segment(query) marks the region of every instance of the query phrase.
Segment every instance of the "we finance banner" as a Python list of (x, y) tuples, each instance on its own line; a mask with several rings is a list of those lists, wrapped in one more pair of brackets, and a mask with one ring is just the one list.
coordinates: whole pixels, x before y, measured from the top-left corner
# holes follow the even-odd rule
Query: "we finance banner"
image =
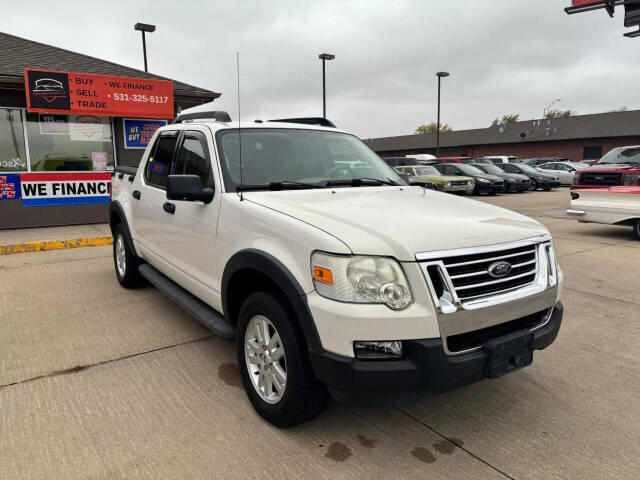
[(110, 189), (111, 173), (26, 173), (20, 175), (22, 202), (23, 207), (91, 204), (109, 203), (110, 198)]

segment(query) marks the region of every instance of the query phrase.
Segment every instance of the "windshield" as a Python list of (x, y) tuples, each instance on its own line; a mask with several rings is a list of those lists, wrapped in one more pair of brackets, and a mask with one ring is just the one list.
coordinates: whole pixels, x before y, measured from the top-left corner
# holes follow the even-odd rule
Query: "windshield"
[(482, 175), (485, 173), (478, 168), (467, 164), (457, 164), (456, 166), (464, 173), (471, 176)]
[(437, 175), (435, 176), (441, 175), (440, 172), (433, 167), (429, 166), (426, 166), (422, 167), (415, 167), (415, 168), (416, 175)]
[(501, 174), (506, 173), (502, 169), (493, 164), (485, 164), (478, 167), (487, 173), (494, 174)]
[(640, 164), (640, 148), (630, 148), (628, 149), (615, 149), (610, 151), (601, 158), (596, 164)]
[(540, 171), (533, 167), (529, 165), (523, 164), (517, 164), (518, 169), (519, 168), (523, 171), (529, 173), (538, 174), (542, 173)]
[(217, 134), (217, 140), (223, 177), (227, 191), (237, 191), (240, 180), (239, 137), (241, 137), (242, 167), (242, 182), (243, 188), (250, 186), (254, 188), (262, 186), (267, 189), (275, 184), (281, 189), (287, 186), (291, 188), (304, 186), (319, 188), (338, 185), (349, 186), (374, 185), (393, 184), (406, 185), (400, 176), (360, 140), (349, 134), (316, 130), (271, 128), (267, 129), (242, 129), (240, 136), (237, 129), (220, 130)]

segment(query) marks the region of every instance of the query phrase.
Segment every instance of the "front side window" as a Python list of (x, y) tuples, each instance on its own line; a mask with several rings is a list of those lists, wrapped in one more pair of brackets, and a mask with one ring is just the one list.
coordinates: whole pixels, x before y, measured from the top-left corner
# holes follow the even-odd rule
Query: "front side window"
[(435, 175), (437, 176), (441, 174), (434, 167), (430, 166), (424, 166), (422, 167), (415, 167), (416, 176), (417, 175)]
[(159, 136), (150, 155), (149, 156), (145, 170), (145, 177), (146, 183), (157, 187), (165, 189), (167, 184), (167, 178), (170, 172), (172, 159), (174, 154), (177, 138), (177, 132), (171, 132), (167, 134)]
[(109, 118), (90, 115), (67, 115), (26, 113), (31, 171), (112, 171), (114, 167), (113, 139), (111, 125)]
[(25, 149), (24, 133), (22, 117), (22, 113), (20, 109), (0, 108), (0, 172), (14, 172), (27, 171), (27, 161)]
[(483, 173), (481, 170), (473, 166), (464, 164), (458, 166), (459, 172), (460, 170), (463, 174), (471, 176), (482, 175)]
[(204, 135), (198, 132), (187, 132), (179, 152), (173, 172), (174, 174), (195, 175), (199, 176), (203, 187), (211, 187), (213, 184), (209, 154)]
[[(370, 185), (405, 184), (398, 174), (360, 140), (349, 134), (316, 130), (270, 128), (242, 129), (239, 134), (237, 129), (220, 130), (216, 135), (223, 177), (227, 191), (236, 191), (241, 181), (240, 169), (242, 168), (242, 183), (244, 187), (269, 187), (273, 184), (304, 184), (311, 187), (325, 187), (339, 185)], [(240, 165), (240, 141), (242, 156), (242, 167)]]

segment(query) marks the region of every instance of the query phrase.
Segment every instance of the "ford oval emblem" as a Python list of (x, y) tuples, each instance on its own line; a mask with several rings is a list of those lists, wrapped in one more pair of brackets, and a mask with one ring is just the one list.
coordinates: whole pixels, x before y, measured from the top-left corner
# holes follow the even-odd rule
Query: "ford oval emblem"
[(488, 268), (489, 275), (495, 278), (499, 278), (503, 277), (507, 275), (511, 272), (512, 268), (511, 264), (505, 261), (500, 261), (492, 263)]

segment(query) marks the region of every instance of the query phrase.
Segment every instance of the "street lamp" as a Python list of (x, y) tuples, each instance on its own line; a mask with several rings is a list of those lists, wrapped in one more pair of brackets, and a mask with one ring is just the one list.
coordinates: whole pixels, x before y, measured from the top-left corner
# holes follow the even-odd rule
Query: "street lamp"
[(543, 120), (544, 118), (545, 120), (547, 111), (556, 103), (561, 101), (561, 99), (560, 98), (553, 100), (543, 111)]
[(437, 122), (436, 143), (436, 153), (439, 153), (440, 139), (440, 114), (441, 82), (441, 78), (449, 76), (449, 73), (444, 71), (438, 72), (436, 74), (438, 78), (438, 88), (437, 111)]
[(335, 55), (330, 54), (326, 53), (321, 53), (318, 58), (322, 60), (322, 71), (323, 105), (323, 118), (326, 118), (326, 98), (325, 77), (325, 61), (329, 61), (335, 59)]
[(136, 23), (134, 26), (134, 30), (141, 31), (142, 35), (143, 50), (144, 60), (144, 66), (145, 72), (148, 72), (147, 65), (146, 45), (145, 32), (151, 33), (155, 31), (156, 27), (155, 25), (140, 23)]

